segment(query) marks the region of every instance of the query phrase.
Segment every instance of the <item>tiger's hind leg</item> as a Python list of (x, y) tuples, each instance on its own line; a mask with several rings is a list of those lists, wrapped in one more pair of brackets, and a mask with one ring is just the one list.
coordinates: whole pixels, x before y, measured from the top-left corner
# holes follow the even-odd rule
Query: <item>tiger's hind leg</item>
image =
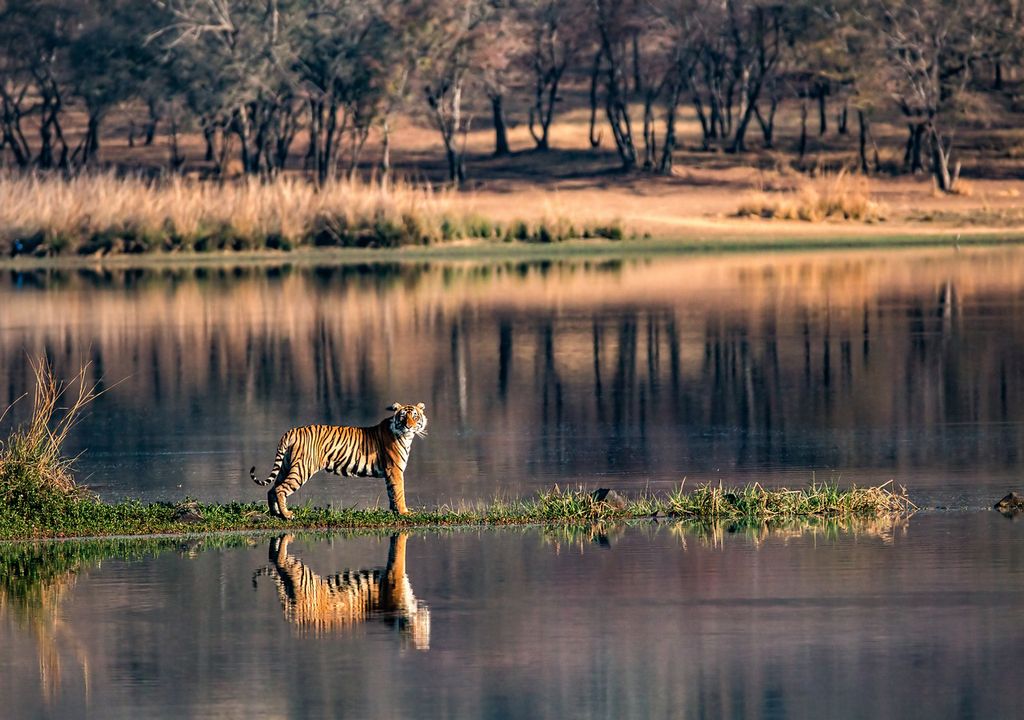
[(308, 478), (308, 474), (303, 470), (301, 462), (293, 462), (285, 478), (274, 485), (268, 493), (268, 502), (271, 514), (286, 520), (291, 519), (294, 514), (287, 509), (286, 498), (302, 486)]

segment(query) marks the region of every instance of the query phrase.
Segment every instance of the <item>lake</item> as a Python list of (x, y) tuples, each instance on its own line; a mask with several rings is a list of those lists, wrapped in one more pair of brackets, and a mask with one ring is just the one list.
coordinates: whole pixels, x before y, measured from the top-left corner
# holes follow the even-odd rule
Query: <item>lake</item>
[[(413, 533), (403, 537), (257, 536), (45, 544), (28, 551), (46, 579), (25, 587), (0, 586), (0, 685), (6, 717), (198, 718), (287, 717), (388, 718), (821, 718), (1007, 718), (1019, 715), (1018, 687), (1024, 671), (1024, 528), (992, 511), (920, 514), (904, 524), (865, 523), (854, 528), (736, 532), (654, 523), (591, 530), (523, 529)], [(11, 546), (0, 546), (0, 567), (11, 568)]]
[[(65, 377), (85, 362), (104, 391), (69, 439), (81, 477), (106, 500), (263, 500), (247, 469), (268, 473), (280, 433), (299, 423), (377, 423), (393, 401), (426, 403), (430, 435), (414, 444), (405, 487), (412, 507), (524, 496), (555, 485), (662, 491), (703, 482), (800, 486), (812, 480), (903, 485), (924, 510), (899, 526), (801, 529), (695, 528), (662, 523), (598, 529), (417, 532), (406, 538), (300, 535), (2, 547), (0, 692), (16, 716), (644, 717), (1007, 717), (1016, 714), (1015, 689), (1024, 678), (1024, 526), (987, 509), (1010, 488), (1021, 489), (1024, 436), (1024, 249), (931, 250), (788, 253), (318, 266), (312, 263), (199, 267), (186, 265), (0, 272), (0, 404), (7, 405), (31, 389), (30, 359), (45, 355)], [(316, 476), (291, 501), (370, 506), (388, 502), (380, 481)], [(30, 408), (23, 399), (4, 422), (23, 419)], [(11, 567), (37, 578), (27, 587)]]

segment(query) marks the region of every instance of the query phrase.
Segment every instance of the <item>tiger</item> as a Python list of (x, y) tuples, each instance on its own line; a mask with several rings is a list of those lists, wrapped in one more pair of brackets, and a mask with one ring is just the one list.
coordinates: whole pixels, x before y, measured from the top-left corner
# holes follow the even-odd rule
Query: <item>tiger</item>
[(430, 634), (430, 608), (415, 598), (406, 573), (406, 551), (407, 533), (397, 533), (391, 536), (387, 564), (384, 569), (348, 570), (324, 577), (314, 572), (296, 556), (289, 553), (289, 543), (295, 538), (289, 533), (271, 540), (269, 547), (270, 566), (253, 573), (253, 585), (258, 588), (257, 577), (270, 576), (274, 579), (285, 618), (300, 630), (322, 634), (346, 629), (370, 619), (378, 619), (398, 626), (404, 641), (409, 639), (417, 650), (429, 650)]
[[(414, 437), (425, 435), (428, 421), (424, 403), (413, 405), (395, 403), (386, 408), (394, 413), (372, 427), (309, 425), (290, 429), (280, 438), (271, 474), (263, 481), (257, 479), (255, 465), (250, 470), (250, 478), (259, 485), (273, 484), (268, 492), (269, 514), (288, 520), (293, 517), (286, 504), (286, 498), (297, 490), (316, 472), (324, 470), (343, 476), (374, 477), (385, 479), (391, 511), (403, 515), (409, 514), (405, 499), (404, 476)], [(283, 468), (287, 473), (281, 476)]]

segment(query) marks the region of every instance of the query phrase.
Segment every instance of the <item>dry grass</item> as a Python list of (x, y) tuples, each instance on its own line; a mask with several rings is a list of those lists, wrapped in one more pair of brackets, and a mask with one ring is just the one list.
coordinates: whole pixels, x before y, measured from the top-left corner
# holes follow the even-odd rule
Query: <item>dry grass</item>
[[(57, 496), (80, 498), (88, 496), (87, 490), (76, 483), (72, 470), (73, 459), (63, 456), (62, 447), (69, 433), (80, 419), (85, 408), (98, 396), (97, 385), (88, 383), (86, 378), (89, 366), (85, 364), (71, 382), (58, 381), (47, 362), (39, 360), (32, 363), (35, 380), (34, 402), (32, 414), (27, 425), (14, 429), (4, 441), (0, 441), (0, 496), (7, 507), (11, 508), (32, 497)], [(10, 406), (0, 418), (6, 417)]]
[(796, 188), (777, 192), (757, 191), (745, 198), (735, 213), (741, 217), (760, 217), (768, 219), (799, 220), (809, 222), (820, 222), (828, 220), (850, 220), (870, 223), (886, 220), (885, 206), (871, 198), (870, 184), (867, 178), (842, 171), (833, 175), (824, 175), (813, 179), (802, 178)]
[(472, 196), (408, 183), (369, 183), (338, 180), (318, 189), (304, 180), (287, 177), (270, 182), (247, 179), (226, 183), (203, 182), (174, 176), (157, 180), (101, 174), (64, 178), (46, 175), (0, 176), (0, 253), (46, 255), (191, 250), (289, 249), (303, 245), (332, 246), (375, 246), (422, 245), (467, 237), (540, 242), (553, 242), (574, 237), (622, 235), (621, 228), (574, 223), (560, 217), (543, 217), (500, 225), (476, 213)]

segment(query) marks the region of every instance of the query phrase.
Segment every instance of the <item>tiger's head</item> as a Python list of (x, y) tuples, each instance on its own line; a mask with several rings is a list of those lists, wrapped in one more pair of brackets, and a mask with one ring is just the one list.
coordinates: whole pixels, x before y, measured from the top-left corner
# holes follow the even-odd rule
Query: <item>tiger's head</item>
[(394, 412), (391, 422), (391, 430), (396, 435), (425, 435), (428, 421), (425, 411), (425, 406), (422, 402), (415, 405), (405, 405), (396, 402), (386, 409)]

